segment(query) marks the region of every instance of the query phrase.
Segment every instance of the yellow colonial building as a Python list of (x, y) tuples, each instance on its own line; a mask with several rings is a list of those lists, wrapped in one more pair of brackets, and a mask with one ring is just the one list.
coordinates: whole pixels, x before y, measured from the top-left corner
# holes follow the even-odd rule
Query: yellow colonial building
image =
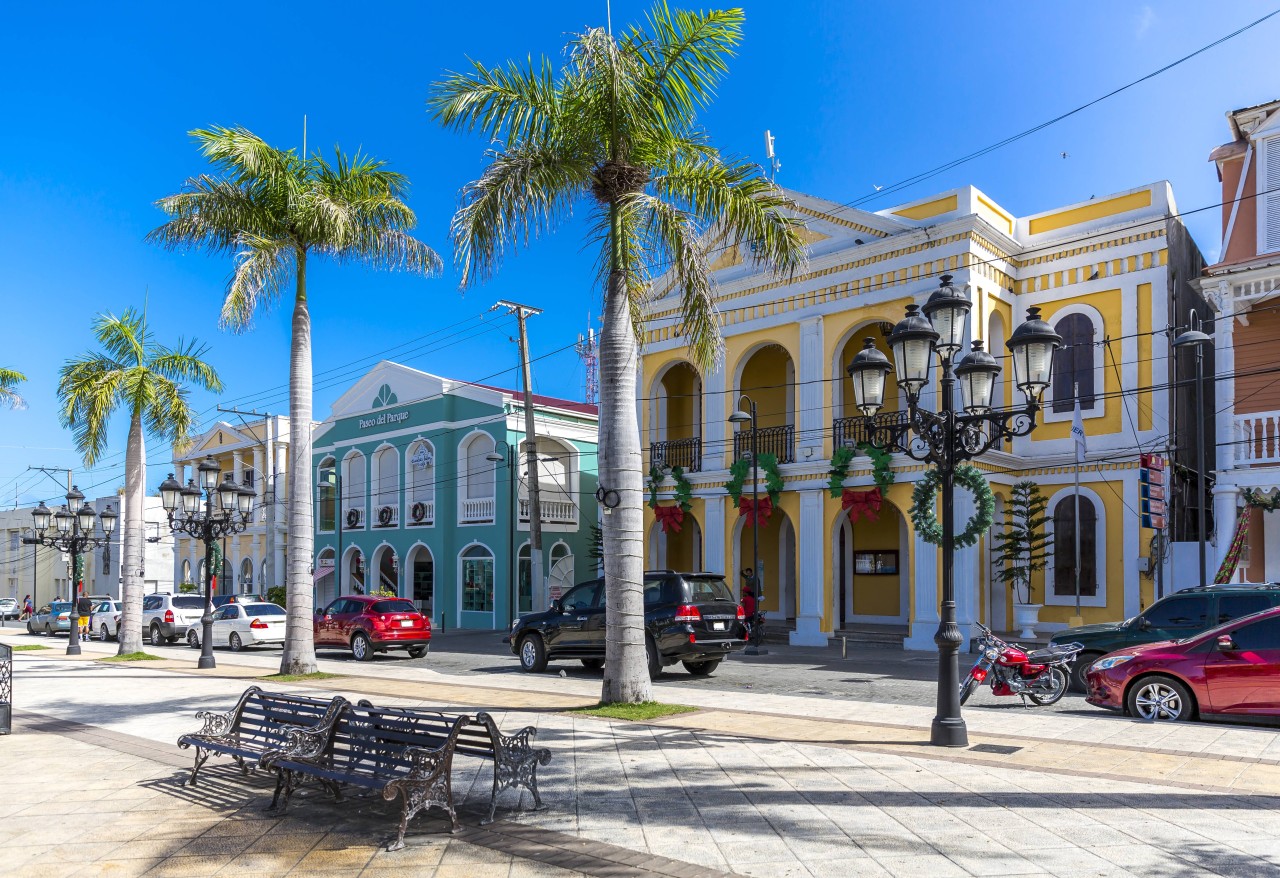
[[(718, 367), (703, 374), (688, 359), (675, 292), (650, 304), (642, 366), (642, 425), (652, 465), (681, 468), (690, 484), (693, 502), (678, 531), (667, 532), (649, 515), (646, 566), (723, 572), (733, 583), (752, 562), (751, 528), (725, 490), (730, 464), (749, 449), (749, 433), (728, 421), (735, 409), (756, 403), (759, 451), (776, 455), (784, 485), (773, 512), (759, 531), (764, 608), (774, 620), (787, 619), (795, 645), (825, 645), (835, 632), (876, 626), (903, 635), (906, 647), (931, 649), (938, 618), (940, 551), (917, 537), (907, 516), (914, 484), (927, 469), (904, 455), (893, 456), (894, 480), (875, 519), (851, 519), (827, 488), (832, 452), (862, 437), (847, 366), (868, 337), (888, 355), (886, 337), (909, 303), (922, 304), (945, 273), (972, 298), (968, 341), (982, 339), (1005, 367), (996, 384), (996, 406), (1021, 407), (1004, 343), (1033, 305), (1065, 340), (1036, 430), (985, 454), (976, 462), (996, 494), (996, 528), (1013, 483), (1033, 479), (1047, 497), (1057, 554), (1034, 582), (1031, 603), (1042, 604), (1040, 631), (1060, 629), (1074, 612), (1074, 496), (1075, 456), (1070, 431), (1075, 398), (1080, 397), (1089, 456), (1080, 473), (1081, 602), (1086, 623), (1133, 616), (1154, 598), (1149, 531), (1140, 527), (1139, 451), (1164, 452), (1174, 431), (1167, 326), (1184, 323), (1188, 310), (1204, 311), (1204, 298), (1189, 285), (1204, 263), (1176, 215), (1171, 189), (1162, 182), (1026, 216), (1018, 216), (971, 186), (873, 213), (792, 192), (811, 248), (806, 271), (787, 281), (760, 272), (737, 250), (719, 253), (713, 265), (724, 353)], [(956, 556), (958, 616), (967, 634), (976, 620), (1009, 631), (1013, 596), (994, 576), (989, 535)], [(881, 419), (904, 418), (907, 403), (889, 375)], [(868, 457), (855, 457), (844, 488), (870, 488), (873, 473)], [(974, 513), (971, 496), (957, 488), (957, 532)], [(661, 484), (659, 503), (671, 504), (676, 484), (669, 475)], [(936, 387), (926, 388), (923, 404), (936, 407)]]

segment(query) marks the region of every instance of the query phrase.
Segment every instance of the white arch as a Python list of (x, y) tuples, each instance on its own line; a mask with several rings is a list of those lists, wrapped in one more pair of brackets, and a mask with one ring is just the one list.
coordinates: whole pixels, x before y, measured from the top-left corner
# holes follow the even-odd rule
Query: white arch
[(360, 587), (361, 591), (368, 591), (365, 587), (368, 581), (368, 562), (364, 563), (364, 573), (357, 575), (353, 569), (353, 558), (358, 556), (364, 559), (364, 553), (358, 545), (353, 544), (345, 548), (340, 562), (341, 582), (344, 590), (348, 593), (355, 593), (356, 587)]
[(475, 429), (459, 442), (457, 456), (458, 482), (458, 521), (460, 525), (490, 524), (496, 520), (496, 474), (498, 465), (486, 458), (495, 450), (496, 444), (492, 435), (486, 431)]
[(325, 527), (324, 512), (326, 501), (321, 493), (326, 487), (322, 478), (322, 473), (327, 469), (333, 469), (336, 473), (337, 462), (333, 454), (328, 454), (316, 465), (314, 476), (317, 488), (316, 527), (319, 532), (326, 533), (331, 533), (341, 518), (339, 511), (342, 505), (340, 499), (335, 494), (331, 494), (328, 501), (333, 504), (332, 521), (333, 526)]
[(389, 443), (384, 442), (375, 449), (371, 457), (372, 480), (371, 500), (375, 515), (375, 523), (381, 524), (380, 510), (388, 506), (393, 510), (391, 524), (398, 523), (400, 471), (399, 453), (397, 448)]
[[(1095, 568), (1097, 580), (1096, 594), (1092, 596), (1081, 594), (1081, 606), (1102, 607), (1107, 606), (1107, 536), (1106, 507), (1099, 495), (1089, 487), (1080, 486), (1080, 497), (1091, 502), (1095, 511)], [(1049, 605), (1074, 606), (1075, 600), (1072, 582), (1070, 594), (1056, 595), (1056, 569), (1051, 556), (1045, 571), (1044, 603)], [(1052, 540), (1055, 511), (1060, 503), (1074, 503), (1074, 488), (1064, 487), (1053, 494), (1046, 508), (1045, 515), (1048, 520), (1046, 527)]]
[(387, 552), (391, 555), (395, 580), (393, 587), (398, 596), (401, 592), (401, 581), (403, 577), (403, 566), (399, 562), (399, 557), (394, 547), (388, 542), (384, 540), (370, 553), (370, 560), (366, 567), (366, 581), (368, 585), (365, 592), (370, 593), (380, 588), (389, 587), (383, 580), (382, 566)]
[(993, 309), (988, 318), (984, 342), (986, 350), (1002, 364), (1002, 371), (995, 377), (992, 398), (993, 408), (1003, 408), (1013, 404), (1013, 399), (1007, 395), (1007, 388), (1012, 387), (1012, 361), (1005, 358), (1008, 352), (1005, 346), (1008, 338), (1004, 318), (1000, 311)]
[[(832, 370), (829, 374), (833, 377), (832, 386), (832, 411), (837, 412), (839, 417), (849, 417), (860, 413), (853, 406), (853, 400), (843, 400), (845, 370), (849, 364), (843, 360), (844, 352), (851, 340), (862, 335), (868, 327), (886, 323), (893, 324), (893, 320), (872, 317), (857, 323), (840, 336), (833, 351), (831, 364)], [(905, 409), (905, 402), (899, 398), (899, 410)]]
[[(341, 526), (345, 529), (365, 529), (367, 525), (366, 511), (367, 499), (367, 460), (363, 452), (353, 449), (343, 457), (341, 519)], [(349, 524), (351, 510), (356, 510), (358, 522), (354, 528)]]
[[(496, 556), (492, 549), (481, 541), (472, 541), (462, 548), (457, 555), (457, 604), (460, 612), (486, 612), (493, 614), (496, 609)], [(467, 561), (483, 561), (487, 559), (490, 563), (487, 581), (476, 583), (480, 586), (479, 590), (468, 588), (467, 574), (464, 566)], [(483, 550), (484, 554), (476, 553), (469, 555), (475, 549)]]
[[(427, 544), (419, 540), (415, 542), (406, 550), (404, 562), (401, 566), (400, 576), (402, 594), (414, 602), (425, 615), (432, 616), (434, 607), (434, 595), (437, 577), (434, 554)], [(415, 565), (422, 559), (423, 554), (431, 564), (431, 575), (428, 585), (427, 596), (420, 598), (417, 593)]]
[[(1091, 358), (1090, 369), (1094, 377), (1094, 403), (1092, 409), (1082, 409), (1082, 419), (1100, 418), (1106, 415), (1107, 399), (1105, 392), (1105, 375), (1103, 367), (1103, 351), (1101, 345), (1095, 344), (1087, 348)], [(1094, 306), (1080, 303), (1065, 306), (1055, 312), (1049, 320), (1050, 325), (1055, 328), (1066, 317), (1077, 314), (1087, 317), (1092, 323), (1094, 330), (1093, 336), (1095, 340), (1106, 338), (1107, 326), (1100, 312)], [(1070, 421), (1073, 416), (1073, 411), (1057, 412), (1053, 410), (1053, 390), (1052, 386), (1046, 391), (1042, 415), (1045, 422), (1062, 421)]]
[(649, 386), (649, 442), (653, 443), (669, 438), (667, 434), (667, 396), (664, 381), (667, 374), (677, 367), (686, 366), (692, 369), (696, 377), (697, 399), (694, 405), (694, 435), (703, 436), (703, 421), (705, 417), (702, 402), (703, 389), (705, 383), (703, 374), (694, 364), (684, 359), (675, 359), (665, 364), (655, 375)]
[[(436, 473), (434, 444), (422, 437), (417, 437), (408, 446), (404, 461), (405, 507), (407, 524), (429, 526), (434, 523), (435, 477)], [(421, 520), (415, 521), (412, 512), (417, 503), (423, 503)], [(429, 462), (420, 467), (414, 462), (420, 451), (425, 453), (426, 458)]]
[[(252, 556), (246, 556), (242, 558), (240, 565), (238, 588), (240, 593), (249, 593), (252, 589), (254, 585), (254, 566)], [(246, 570), (248, 574), (246, 583)]]

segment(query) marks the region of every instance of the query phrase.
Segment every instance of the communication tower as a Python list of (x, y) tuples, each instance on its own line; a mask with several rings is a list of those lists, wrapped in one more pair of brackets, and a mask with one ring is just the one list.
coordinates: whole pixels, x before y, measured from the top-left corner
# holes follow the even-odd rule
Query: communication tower
[(578, 355), (585, 365), (585, 402), (589, 404), (596, 404), (599, 386), (598, 369), (598, 345), (593, 328), (589, 327), (586, 337), (579, 333), (575, 348)]

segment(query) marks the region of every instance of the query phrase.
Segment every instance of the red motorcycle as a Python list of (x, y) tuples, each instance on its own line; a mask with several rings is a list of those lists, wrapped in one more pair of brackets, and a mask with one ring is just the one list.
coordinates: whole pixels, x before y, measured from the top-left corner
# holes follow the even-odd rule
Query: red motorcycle
[(1005, 642), (984, 626), (977, 624), (982, 634), (975, 642), (978, 658), (960, 688), (960, 704), (964, 704), (978, 687), (985, 682), (990, 684), (993, 694), (999, 696), (1021, 696), (1025, 707), (1028, 700), (1037, 705), (1051, 705), (1061, 699), (1067, 690), (1069, 667), (1083, 647), (1080, 643), (1054, 644), (1044, 649), (1029, 652), (1019, 645)]

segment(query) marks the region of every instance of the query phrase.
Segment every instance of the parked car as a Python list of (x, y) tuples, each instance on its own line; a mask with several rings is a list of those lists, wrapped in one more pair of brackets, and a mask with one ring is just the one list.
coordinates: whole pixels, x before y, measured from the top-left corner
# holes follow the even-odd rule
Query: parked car
[(412, 658), (419, 658), (427, 652), (431, 636), (430, 620), (419, 612), (410, 600), (363, 595), (351, 595), (336, 598), (322, 611), (317, 611), (314, 622), (315, 644), (317, 648), (349, 648), (355, 660), (366, 661), (372, 659), (374, 653), (405, 649)]
[(240, 594), (238, 595), (215, 595), (212, 599), (212, 606), (216, 609), (221, 607), (229, 603), (262, 603), (267, 601), (265, 596), (258, 594)]
[(118, 639), (122, 608), (121, 603), (109, 597), (95, 602), (90, 621), (90, 632), (96, 632), (104, 643), (110, 639)]
[(176, 595), (161, 592), (144, 595), (142, 608), (143, 630), (148, 634), (150, 643), (154, 646), (175, 642), (186, 635), (190, 627), (199, 624), (205, 608), (204, 598), (196, 595)]
[[(745, 646), (744, 612), (733, 596), (722, 575), (711, 573), (682, 573), (666, 570), (644, 573), (645, 630), (650, 677), (657, 677), (665, 666), (681, 662), (692, 675), (704, 676), (712, 674), (726, 655)], [(575, 658), (592, 670), (603, 666), (605, 654), (605, 580), (597, 579), (573, 587), (544, 612), (524, 615), (515, 621), (506, 639), (526, 672), (542, 672), (550, 660)]]
[(1184, 639), (1130, 647), (1107, 655), (1092, 664), (1086, 674), (1089, 703), (1127, 713), (1148, 721), (1193, 719), (1199, 716), (1224, 715), (1280, 717), (1280, 606), (1239, 618)]
[[(285, 638), (286, 611), (274, 603), (255, 601), (241, 602), (238, 598), (235, 603), (227, 603), (213, 612), (211, 641), (214, 646), (226, 645), (233, 651), (240, 651), (250, 646), (267, 644), (282, 645)], [(187, 631), (187, 643), (194, 648), (200, 648), (201, 625), (194, 625)]]
[(19, 603), (16, 599), (10, 598), (0, 599), (0, 619), (7, 620), (14, 619), (18, 619), (21, 613), (21, 608)]
[(1139, 615), (1121, 622), (1086, 625), (1057, 632), (1050, 640), (1050, 644), (1081, 643), (1085, 646), (1072, 668), (1071, 686), (1078, 691), (1086, 691), (1085, 674), (1094, 661), (1111, 652), (1148, 643), (1190, 637), (1212, 627), (1280, 604), (1280, 584), (1232, 584), (1190, 588), (1169, 595), (1154, 603)]
[(69, 620), (71, 603), (63, 601), (57, 601), (39, 608), (27, 622), (27, 631), (31, 634), (42, 633), (48, 635), (59, 632), (64, 633), (68, 632), (70, 624)]

